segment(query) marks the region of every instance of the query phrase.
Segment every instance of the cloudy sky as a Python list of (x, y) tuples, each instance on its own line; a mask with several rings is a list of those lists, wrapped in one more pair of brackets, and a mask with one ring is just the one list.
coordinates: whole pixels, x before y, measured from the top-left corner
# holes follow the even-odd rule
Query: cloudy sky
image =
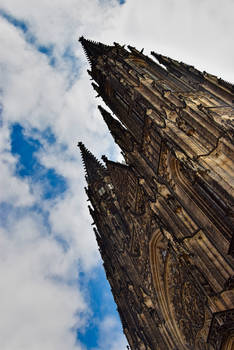
[(108, 350), (125, 350), (127, 342), (121, 332), (121, 327), (105, 276), (92, 229), (84, 189), (84, 176), (79, 153), (76, 146), (78, 141), (82, 141), (98, 156), (104, 154), (113, 159), (117, 159), (119, 154), (96, 108), (100, 100), (95, 98), (86, 70), (88, 66), (80, 45), (77, 41), (80, 35), (110, 44), (114, 41), (135, 46), (149, 54), (152, 50), (183, 61), (233, 82), (234, 78), (233, 20), (234, 0), (128, 0), (124, 1), (110, 0), (0, 0), (0, 161), (1, 165), (0, 182), (0, 344), (1, 350)]

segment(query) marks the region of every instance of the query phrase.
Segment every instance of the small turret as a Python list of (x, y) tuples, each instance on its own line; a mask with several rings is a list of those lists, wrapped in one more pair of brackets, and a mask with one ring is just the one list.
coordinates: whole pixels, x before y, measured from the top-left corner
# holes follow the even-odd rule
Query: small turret
[(102, 160), (105, 162), (108, 173), (110, 177), (112, 186), (113, 186), (113, 190), (119, 202), (121, 208), (123, 208), (127, 211), (132, 205), (132, 210), (135, 204), (136, 190), (137, 182), (134, 177), (131, 169), (128, 165), (121, 163), (116, 162), (109, 160), (106, 156), (102, 156)]
[(101, 175), (101, 174), (105, 172), (105, 168), (96, 158), (85, 146), (81, 141), (80, 143), (79, 141), (78, 146), (80, 149), (84, 167), (86, 171), (86, 179), (88, 183), (90, 183), (99, 179), (100, 179)]

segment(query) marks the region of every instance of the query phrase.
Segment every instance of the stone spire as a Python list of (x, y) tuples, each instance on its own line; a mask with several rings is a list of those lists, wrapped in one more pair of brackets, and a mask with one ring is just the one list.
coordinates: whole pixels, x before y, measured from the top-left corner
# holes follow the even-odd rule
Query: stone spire
[(123, 151), (132, 151), (133, 144), (131, 135), (130, 134), (127, 129), (123, 127), (121, 123), (117, 120), (113, 118), (111, 114), (105, 110), (102, 106), (99, 105), (98, 107), (106, 124), (107, 124), (109, 130), (115, 141)]
[(105, 170), (105, 168), (96, 158), (85, 146), (81, 141), (80, 143), (79, 141), (78, 146), (80, 149), (84, 167), (86, 171), (86, 179), (88, 183), (90, 183), (99, 179), (100, 179), (101, 175)]
[(89, 62), (91, 66), (95, 63), (98, 57), (103, 55), (109, 51), (111, 47), (107, 45), (101, 44), (103, 43), (93, 41), (86, 39), (83, 36), (79, 38), (79, 40), (81, 43), (86, 55)]

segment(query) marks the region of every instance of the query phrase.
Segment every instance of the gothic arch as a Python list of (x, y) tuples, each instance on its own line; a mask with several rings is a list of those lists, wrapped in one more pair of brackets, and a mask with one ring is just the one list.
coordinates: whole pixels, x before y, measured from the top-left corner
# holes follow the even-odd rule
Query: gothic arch
[(184, 190), (188, 193), (193, 194), (191, 193), (195, 194), (193, 187), (194, 175), (195, 174), (191, 171), (187, 170), (186, 173), (182, 172), (181, 169), (181, 162), (170, 152), (168, 152), (168, 156), (167, 161), (169, 177), (174, 186), (178, 186)]
[[(151, 269), (156, 296), (158, 302), (158, 306), (164, 320), (161, 325), (161, 331), (167, 343), (169, 348), (173, 349), (175, 347), (181, 350), (203, 350), (208, 349), (203, 337), (202, 333), (206, 317), (204, 302), (203, 298), (188, 278), (181, 263), (167, 247), (167, 240), (161, 230), (157, 229), (150, 242), (150, 259)], [(191, 316), (193, 320), (193, 324), (191, 324)]]
[(168, 299), (167, 290), (165, 286), (165, 278), (164, 278), (167, 273), (168, 256), (166, 254), (167, 250), (167, 243), (160, 229), (157, 229), (150, 242), (150, 258), (151, 270), (153, 278), (154, 285), (156, 292), (156, 296), (158, 300), (160, 310), (162, 314), (164, 320), (161, 325), (162, 334), (164, 335), (165, 340), (168, 344), (168, 348), (172, 348), (173, 349), (175, 345), (180, 346), (180, 349), (187, 349), (183, 345), (183, 338), (173, 316), (170, 311), (170, 307)]
[[(225, 288), (225, 281), (233, 275), (232, 261), (229, 256), (227, 256), (233, 228), (230, 230), (226, 222), (226, 217), (220, 208), (218, 202), (215, 204), (209, 196), (208, 189), (202, 186), (200, 180), (196, 181), (196, 175), (194, 170), (185, 169), (177, 158), (170, 152), (168, 152), (167, 159), (167, 170), (169, 179), (173, 182), (173, 190), (180, 200), (185, 209), (188, 211), (192, 220), (196, 219), (196, 223), (200, 228), (200, 235), (204, 233), (203, 228), (205, 228), (205, 241), (201, 240), (197, 240), (197, 245), (201, 245), (204, 243), (202, 250), (204, 255), (209, 253), (210, 249), (215, 253), (210, 258), (208, 264), (204, 264), (203, 258), (201, 256), (201, 270), (208, 282), (210, 291), (216, 291)], [(220, 275), (224, 275), (224, 265), (225, 267), (225, 278), (217, 280), (215, 285), (209, 273), (209, 267), (215, 266)], [(194, 235), (192, 232), (185, 237), (193, 240)], [(215, 255), (219, 256), (219, 259), (216, 259)], [(225, 264), (228, 259), (229, 264)]]

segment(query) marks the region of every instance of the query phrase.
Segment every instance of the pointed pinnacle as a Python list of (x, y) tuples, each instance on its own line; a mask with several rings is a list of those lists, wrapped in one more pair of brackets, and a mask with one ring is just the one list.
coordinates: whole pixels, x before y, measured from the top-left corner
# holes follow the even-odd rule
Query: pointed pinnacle
[(86, 55), (89, 62), (92, 66), (95, 63), (98, 57), (104, 55), (110, 48), (110, 46), (102, 44), (102, 43), (86, 39), (82, 36), (79, 38), (79, 42), (81, 43)]
[(107, 126), (109, 122), (113, 120), (113, 118), (110, 113), (105, 110), (101, 105), (98, 105), (98, 108), (101, 113), (104, 120), (107, 124)]
[(106, 165), (108, 162), (108, 158), (104, 155), (102, 155), (101, 159), (103, 160)]
[(99, 105), (98, 108), (101, 113), (104, 120), (110, 132), (114, 138), (117, 143), (120, 138), (124, 137), (123, 135), (125, 130), (124, 128), (118, 120), (114, 118), (113, 117), (110, 113), (106, 111), (103, 107)]
[(157, 59), (159, 63), (164, 65), (167, 69), (173, 68), (180, 72), (181, 73), (186, 71), (194, 75), (195, 75), (201, 79), (203, 79), (205, 75), (191, 65), (189, 65), (181, 61), (176, 60), (166, 56), (159, 54), (156, 53), (152, 51), (151, 54), (153, 56)]
[(103, 172), (105, 169), (104, 165), (101, 164), (97, 159), (85, 146), (82, 142), (79, 142), (78, 144), (78, 148), (79, 146), (81, 152), (82, 160), (86, 173), (86, 179), (88, 183), (91, 181), (95, 180), (100, 179), (100, 172)]
[(163, 64), (167, 66), (168, 65), (171, 63), (171, 59), (169, 57), (161, 55), (161, 54), (156, 53), (152, 51), (151, 50), (151, 55), (155, 57), (161, 65), (162, 64)]

